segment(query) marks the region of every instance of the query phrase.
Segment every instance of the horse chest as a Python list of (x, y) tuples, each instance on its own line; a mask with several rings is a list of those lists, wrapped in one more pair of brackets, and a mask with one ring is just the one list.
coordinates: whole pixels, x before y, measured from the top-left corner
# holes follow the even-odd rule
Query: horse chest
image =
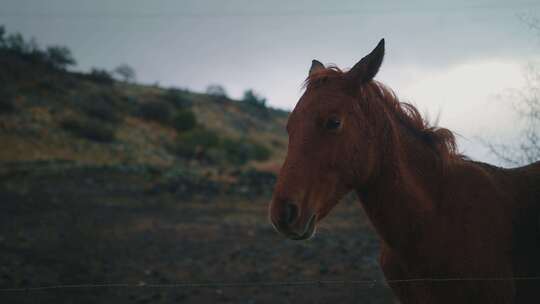
[(402, 304), (417, 303), (437, 303), (441, 304), (448, 303), (513, 303), (515, 292), (513, 282), (509, 281), (467, 280), (467, 278), (478, 277), (466, 273), (466, 267), (456, 267), (455, 262), (450, 262), (435, 258), (426, 257), (424, 261), (417, 259), (405, 259), (383, 245), (380, 258), (380, 264), (389, 285)]
[[(507, 265), (511, 265), (511, 239), (506, 235), (506, 231), (496, 231), (488, 221), (480, 226), (478, 222), (467, 221), (466, 217), (460, 221), (456, 221), (451, 219), (441, 220), (431, 225), (416, 237), (412, 243), (399, 252), (400, 262), (404, 268), (422, 275), (451, 277), (476, 276), (488, 276), (507, 271)], [(499, 225), (504, 226), (503, 222), (499, 221)], [(503, 230), (511, 230), (508, 228)]]

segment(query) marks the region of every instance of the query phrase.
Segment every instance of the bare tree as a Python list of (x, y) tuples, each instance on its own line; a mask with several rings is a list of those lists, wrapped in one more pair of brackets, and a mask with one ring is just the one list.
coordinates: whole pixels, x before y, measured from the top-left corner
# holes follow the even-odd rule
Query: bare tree
[[(522, 165), (540, 160), (540, 62), (532, 62), (528, 64), (524, 74), (526, 82), (524, 88), (517, 90), (512, 90), (509, 97), (514, 100), (513, 107), (521, 121), (523, 127), (521, 131), (516, 145), (500, 144), (485, 142), (490, 151), (505, 164), (513, 166)], [(537, 37), (540, 37), (540, 18), (530, 15), (521, 15), (519, 19), (533, 31)]]
[(114, 69), (114, 73), (120, 76), (123, 81), (126, 82), (134, 82), (136, 79), (136, 73), (134, 69), (130, 66), (126, 64), (122, 64), (120, 65)]
[(206, 94), (207, 94), (217, 99), (226, 99), (228, 98), (227, 93), (224, 87), (220, 85), (216, 84), (211, 84), (207, 86), (206, 90)]
[(521, 121), (522, 128), (516, 145), (485, 143), (492, 153), (505, 164), (513, 166), (522, 165), (540, 160), (540, 62), (536, 63), (529, 63), (525, 72), (526, 83), (524, 88), (519, 90), (512, 90), (509, 97), (514, 100), (513, 107)]

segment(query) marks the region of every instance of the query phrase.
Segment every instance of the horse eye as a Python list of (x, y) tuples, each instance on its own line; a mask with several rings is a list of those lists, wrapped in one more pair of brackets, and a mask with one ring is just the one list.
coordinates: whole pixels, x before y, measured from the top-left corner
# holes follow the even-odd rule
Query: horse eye
[(332, 117), (327, 120), (325, 124), (325, 128), (328, 130), (335, 130), (339, 128), (341, 124), (341, 121), (336, 117)]

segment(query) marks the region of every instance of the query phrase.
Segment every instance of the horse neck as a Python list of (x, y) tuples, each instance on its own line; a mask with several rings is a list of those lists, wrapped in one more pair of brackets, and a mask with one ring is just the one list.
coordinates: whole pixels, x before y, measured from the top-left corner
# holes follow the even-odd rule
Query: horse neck
[[(379, 146), (384, 151), (389, 151), (380, 160), (376, 177), (367, 184), (358, 186), (357, 193), (367, 214), (382, 240), (389, 246), (393, 248), (406, 250), (407, 246), (415, 246), (414, 240), (418, 237), (423, 225), (432, 214), (435, 200), (440, 190), (441, 180), (443, 171), (440, 161), (432, 148), (430, 147), (411, 131), (395, 121), (389, 128), (390, 132)], [(388, 136), (394, 139), (388, 141)]]

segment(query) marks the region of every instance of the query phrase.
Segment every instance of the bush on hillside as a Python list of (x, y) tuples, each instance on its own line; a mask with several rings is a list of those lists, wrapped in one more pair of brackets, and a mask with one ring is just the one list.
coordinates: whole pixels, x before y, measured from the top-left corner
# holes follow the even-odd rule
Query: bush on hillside
[(220, 139), (218, 135), (213, 131), (202, 128), (197, 128), (182, 134), (178, 137), (178, 141), (174, 149), (175, 154), (181, 157), (186, 158), (196, 158), (200, 159), (205, 157), (205, 154), (207, 154), (208, 150), (213, 149), (219, 147), (220, 143)]
[(16, 111), (16, 107), (13, 94), (7, 90), (5, 89), (0, 89), (0, 114), (10, 114)]
[(8, 99), (4, 99), (0, 97), (0, 114), (10, 114), (15, 112), (17, 110), (13, 101)]
[(186, 133), (179, 136), (179, 141), (187, 146), (191, 146), (195, 147), (197, 146), (205, 149), (218, 147), (220, 144), (220, 139), (219, 135), (215, 132), (204, 128), (198, 128)]
[(198, 128), (183, 134), (178, 137), (178, 142), (175, 148), (175, 153), (179, 156), (185, 158), (194, 158), (201, 160), (209, 161), (213, 163), (225, 163), (237, 165), (241, 165), (251, 160), (256, 160), (260, 161), (267, 160), (271, 154), (270, 150), (263, 146), (247, 139), (237, 139), (223, 138), (213, 131), (200, 128)]
[(81, 109), (84, 113), (93, 118), (96, 118), (105, 122), (116, 123), (120, 120), (119, 116), (117, 115), (115, 107), (112, 104), (112, 100), (108, 96), (104, 95), (95, 95), (84, 99), (81, 105)]
[(64, 69), (69, 66), (74, 65), (76, 62), (71, 52), (67, 47), (63, 46), (49, 46), (46, 51), (46, 57), (49, 64), (58, 69)]
[(223, 86), (215, 84), (210, 84), (206, 89), (206, 94), (211, 96), (212, 97), (217, 100), (223, 100), (228, 99), (228, 95), (227, 95), (226, 91)]
[(82, 138), (88, 139), (93, 141), (106, 143), (114, 141), (115, 137), (115, 130), (111, 126), (98, 121), (86, 119), (66, 118), (61, 123), (61, 127), (65, 130), (69, 132)]
[(174, 127), (178, 132), (183, 132), (191, 130), (195, 128), (197, 123), (195, 114), (188, 108), (173, 109), (168, 103), (159, 101), (153, 101), (140, 104), (138, 110), (137, 115), (145, 120), (154, 121), (166, 126)]
[(20, 33), (14, 33), (7, 35), (4, 27), (0, 25), (0, 51), (3, 51), (18, 55), (19, 57), (29, 61), (45, 64), (57, 69), (63, 69), (76, 64), (76, 62), (72, 55), (71, 50), (64, 46), (50, 46), (44, 50), (40, 48), (34, 37), (27, 41)]
[(191, 130), (196, 127), (197, 123), (195, 114), (191, 110), (185, 109), (183, 110), (179, 110), (175, 115), (172, 120), (172, 126), (178, 131), (182, 132)]
[(192, 105), (191, 100), (188, 99), (185, 95), (185, 91), (175, 88), (171, 88), (166, 90), (164, 97), (164, 99), (171, 103), (174, 107), (181, 108), (188, 107)]
[(110, 85), (114, 84), (114, 79), (111, 74), (107, 71), (103, 69), (92, 68), (92, 69), (89, 74), (86, 75), (86, 79), (87, 79), (94, 82), (99, 84)]
[(252, 141), (245, 139), (236, 140), (230, 139), (223, 139), (221, 146), (228, 162), (238, 165), (244, 164), (250, 160), (254, 160), (261, 161), (267, 160), (270, 156), (270, 150), (263, 146)]
[(254, 91), (250, 89), (245, 91), (243, 97), (242, 101), (248, 104), (259, 107), (266, 107), (266, 98), (263, 97), (254, 92)]
[(60, 81), (55, 78), (43, 78), (34, 82), (34, 87), (28, 87), (29, 90), (28, 93), (33, 94), (47, 95), (48, 94), (66, 94), (69, 88), (65, 81)]
[(15, 112), (16, 110), (17, 109), (13, 100), (1, 98), (0, 96), (0, 114), (10, 114)]
[(249, 154), (252, 159), (259, 161), (265, 161), (269, 159), (271, 155), (271, 151), (265, 146), (254, 142), (251, 142), (251, 147), (249, 148), (250, 152)]
[(5, 41), (4, 43), (5, 36), (4, 38), (5, 32), (5, 27), (2, 25), (0, 25), (0, 48), (3, 48), (4, 46)]
[(266, 98), (262, 97), (256, 93), (252, 90), (246, 90), (243, 97), (242, 102), (243, 106), (243, 110), (253, 116), (255, 116), (261, 119), (265, 119), (269, 118), (270, 113), (269, 109), (266, 105)]
[(32, 48), (29, 43), (28, 44), (20, 33), (13, 33), (15, 34), (10, 34), (4, 38), (3, 43), (4, 48), (15, 53), (22, 54), (20, 55), (25, 55), (29, 54), (32, 50)]
[(146, 120), (155, 121), (167, 125), (169, 125), (171, 121), (171, 110), (170, 106), (165, 103), (161, 102), (145, 102), (140, 105), (138, 111), (137, 115), (142, 118)]

